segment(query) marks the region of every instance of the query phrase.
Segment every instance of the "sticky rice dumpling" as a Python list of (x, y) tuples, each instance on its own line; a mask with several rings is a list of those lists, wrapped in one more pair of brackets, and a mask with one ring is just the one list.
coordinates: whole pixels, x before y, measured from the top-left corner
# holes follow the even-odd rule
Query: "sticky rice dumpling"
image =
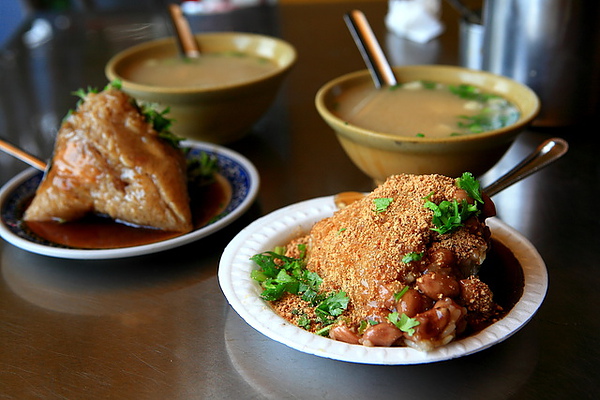
[(136, 104), (128, 95), (114, 87), (108, 87), (99, 93), (88, 92), (79, 103), (77, 109), (64, 120), (58, 132), (50, 168), (38, 188), (31, 204), (24, 215), (25, 221), (70, 221), (77, 220), (90, 213), (106, 215), (121, 222), (168, 231), (189, 232), (192, 226), (186, 175), (186, 161), (183, 152), (162, 138)]

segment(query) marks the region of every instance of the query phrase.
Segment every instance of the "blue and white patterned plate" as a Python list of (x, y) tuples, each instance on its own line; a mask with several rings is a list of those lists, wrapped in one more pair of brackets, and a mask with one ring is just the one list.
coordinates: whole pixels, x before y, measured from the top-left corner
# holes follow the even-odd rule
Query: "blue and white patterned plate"
[(34, 169), (24, 171), (5, 184), (0, 191), (0, 209), (1, 213), (0, 236), (9, 243), (28, 251), (39, 254), (61, 258), (78, 259), (92, 259), (96, 260), (128, 257), (154, 253), (183, 245), (207, 236), (223, 228), (241, 216), (250, 206), (257, 196), (259, 185), (259, 175), (253, 164), (240, 154), (224, 147), (215, 144), (193, 141), (184, 141), (181, 146), (190, 148), (189, 157), (195, 156), (202, 151), (217, 157), (221, 175), (230, 183), (233, 196), (223, 212), (206, 225), (187, 234), (150, 244), (123, 248), (107, 249), (80, 249), (67, 247), (43, 240), (29, 233), (21, 228), (21, 221), (23, 213), (22, 199), (32, 196), (37, 188), (42, 178), (42, 173)]

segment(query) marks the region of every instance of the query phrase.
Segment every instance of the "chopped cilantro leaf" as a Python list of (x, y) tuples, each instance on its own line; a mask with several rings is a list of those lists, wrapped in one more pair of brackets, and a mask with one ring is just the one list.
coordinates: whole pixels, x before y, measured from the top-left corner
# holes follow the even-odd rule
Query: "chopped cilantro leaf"
[(423, 257), (423, 253), (410, 252), (410, 253), (405, 254), (402, 259), (402, 262), (405, 263), (409, 263), (413, 261), (420, 261)]
[(394, 299), (397, 301), (399, 301), (406, 292), (408, 292), (409, 288), (409, 286), (404, 286), (400, 291), (394, 294)]
[(422, 80), (421, 83), (424, 89), (432, 90), (437, 88), (437, 83), (435, 82)]
[(304, 314), (302, 314), (299, 318), (297, 322), (299, 327), (306, 329), (310, 328), (311, 322), (311, 320)]
[(424, 207), (433, 211), (432, 221), (435, 226), (436, 227), (431, 229), (441, 234), (449, 233), (462, 226), (464, 221), (465, 221), (472, 216), (479, 213), (476, 204), (470, 205), (466, 200), (462, 200), (460, 203), (455, 199), (451, 201), (444, 200), (438, 204), (436, 204), (429, 200), (431, 194), (425, 198), (426, 200)]
[(187, 173), (188, 181), (195, 187), (202, 187), (215, 181), (215, 174), (219, 169), (217, 155), (210, 155), (206, 152), (200, 152), (198, 157), (188, 159), (187, 164)]
[(479, 88), (475, 86), (466, 84), (461, 84), (459, 85), (449, 85), (448, 87), (451, 93), (463, 99), (484, 102), (492, 98), (496, 98), (500, 96), (493, 94), (489, 93), (482, 93)]
[(322, 297), (318, 293), (322, 280), (319, 275), (306, 269), (302, 258), (294, 258), (273, 252), (267, 252), (255, 255), (251, 258), (260, 268), (251, 272), (251, 278), (260, 283), (263, 290), (261, 297), (266, 300), (271, 301), (277, 300), (286, 292), (297, 294), (303, 294), (304, 300), (313, 303), (321, 301)]
[(318, 304), (314, 311), (319, 318), (321, 323), (326, 324), (334, 322), (336, 317), (342, 314), (347, 307), (349, 299), (345, 292), (341, 291), (330, 295)]
[(466, 191), (469, 196), (483, 205), (484, 202), (481, 196), (480, 183), (475, 179), (471, 173), (465, 171), (461, 177), (456, 179), (456, 185), (460, 188)]
[(378, 213), (382, 213), (387, 210), (387, 209), (393, 201), (395, 199), (391, 198), (376, 198), (372, 200), (375, 206), (375, 207), (374, 211)]
[(370, 326), (373, 326), (379, 324), (379, 322), (374, 320), (369, 319), (367, 320), (362, 320), (359, 325), (358, 329), (358, 333), (361, 334), (363, 334), (366, 329)]
[[(311, 326), (313, 322), (325, 327), (336, 322), (338, 318), (348, 306), (349, 299), (345, 292), (340, 291), (327, 294), (318, 292), (323, 279), (318, 274), (305, 268), (305, 263), (304, 259), (306, 251), (306, 245), (298, 245), (301, 254), (301, 258), (288, 257), (275, 251), (257, 254), (250, 258), (260, 267), (251, 272), (251, 278), (257, 281), (261, 285), (262, 291), (260, 296), (267, 301), (274, 301), (279, 299), (286, 293), (298, 295), (313, 307), (317, 317), (317, 321), (312, 321), (305, 315), (298, 320), (298, 325), (307, 329)], [(328, 334), (329, 329), (322, 328), (317, 334)]]
[(414, 327), (420, 325), (419, 321), (413, 318), (408, 317), (407, 315), (403, 313), (400, 315), (396, 312), (388, 314), (387, 319), (399, 329), (403, 332), (409, 333), (407, 334), (411, 336), (415, 333)]
[(331, 324), (329, 324), (318, 330), (314, 333), (320, 336), (328, 336), (331, 329)]
[(158, 111), (154, 105), (144, 103), (139, 108), (141, 114), (145, 117), (147, 122), (151, 124), (153, 128), (160, 135), (158, 136), (170, 143), (173, 147), (178, 148), (180, 142), (184, 139), (169, 131), (173, 121), (174, 120), (166, 116), (171, 109), (167, 108), (162, 111)]

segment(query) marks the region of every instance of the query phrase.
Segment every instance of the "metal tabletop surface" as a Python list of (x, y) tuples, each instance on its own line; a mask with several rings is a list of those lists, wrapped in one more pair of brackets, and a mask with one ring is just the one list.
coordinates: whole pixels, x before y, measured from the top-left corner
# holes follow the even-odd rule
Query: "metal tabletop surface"
[[(326, 398), (330, 399), (399, 398), (490, 399), (591, 399), (600, 396), (599, 356), (600, 214), (594, 210), (599, 197), (600, 165), (594, 139), (597, 130), (587, 120), (576, 126), (553, 128), (532, 128), (523, 133), (500, 163), (481, 178), (485, 184), (505, 172), (546, 138), (557, 136), (569, 140), (570, 152), (558, 162), (495, 196), (499, 218), (529, 239), (546, 262), (550, 283), (545, 301), (531, 321), (511, 338), (479, 353), (449, 361), (409, 366), (360, 365), (327, 359), (293, 350), (256, 332), (231, 309), (221, 291), (217, 279), (218, 262), (225, 246), (241, 229), (260, 216), (299, 201), (350, 190), (369, 191), (373, 182), (352, 164), (314, 107), (314, 96), (321, 85), (339, 75), (365, 67), (341, 17), (353, 7), (364, 11), (393, 64), (456, 64), (458, 59), (458, 14), (443, 4), (444, 34), (425, 44), (412, 43), (387, 32), (384, 23), (387, 1), (288, 2), (240, 9), (229, 13), (191, 17), (194, 32), (238, 30), (273, 35), (289, 41), (298, 50), (298, 60), (270, 110), (243, 140), (227, 146), (251, 159), (260, 174), (261, 186), (257, 201), (240, 219), (218, 232), (195, 243), (153, 255), (102, 261), (67, 260), (33, 254), (0, 241), (0, 399), (189, 399), (198, 398), (281, 399)], [(113, 54), (134, 44), (169, 34), (167, 14), (153, 10), (113, 12), (34, 13), (0, 52), (0, 136), (43, 158), (50, 157), (57, 126), (77, 99), (70, 93), (82, 87), (105, 86), (104, 65)], [(0, 154), (0, 181), (1, 185), (27, 166), (5, 154)]]

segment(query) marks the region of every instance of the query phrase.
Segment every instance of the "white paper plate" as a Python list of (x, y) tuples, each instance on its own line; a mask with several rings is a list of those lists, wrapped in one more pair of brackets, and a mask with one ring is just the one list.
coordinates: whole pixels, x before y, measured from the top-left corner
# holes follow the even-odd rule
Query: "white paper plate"
[(192, 141), (184, 141), (181, 146), (191, 148), (189, 156), (193, 157), (202, 151), (217, 157), (221, 175), (228, 181), (232, 189), (232, 197), (230, 202), (222, 213), (206, 225), (187, 234), (150, 244), (123, 248), (107, 249), (83, 249), (71, 248), (49, 242), (33, 235), (22, 229), (21, 222), (23, 211), (22, 200), (33, 195), (41, 180), (42, 173), (33, 169), (26, 170), (16, 176), (4, 185), (0, 191), (0, 207), (1, 213), (0, 236), (10, 243), (25, 250), (35, 253), (54, 257), (74, 259), (90, 259), (94, 260), (120, 258), (149, 254), (181, 246), (207, 236), (223, 228), (241, 216), (250, 206), (256, 197), (259, 186), (259, 176), (256, 169), (252, 163), (240, 154), (224, 147), (208, 143)]
[(257, 220), (241, 231), (226, 247), (220, 261), (218, 276), (220, 285), (230, 305), (249, 325), (270, 338), (302, 352), (333, 359), (350, 362), (370, 364), (395, 365), (427, 363), (451, 359), (478, 352), (506, 339), (523, 327), (533, 316), (543, 301), (547, 288), (547, 272), (543, 260), (531, 243), (519, 233), (496, 218), (489, 218), (487, 222), (491, 229), (493, 238), (508, 247), (523, 268), (524, 278), (523, 295), (513, 308), (504, 318), (476, 334), (428, 352), (424, 352), (404, 347), (368, 347), (343, 343), (310, 333), (288, 322), (274, 312), (270, 306), (260, 298), (261, 287), (250, 276), (250, 272), (257, 267), (248, 259), (256, 254), (271, 250), (304, 232), (308, 232), (315, 222), (332, 215), (336, 208), (332, 195), (302, 202), (275, 211)]

